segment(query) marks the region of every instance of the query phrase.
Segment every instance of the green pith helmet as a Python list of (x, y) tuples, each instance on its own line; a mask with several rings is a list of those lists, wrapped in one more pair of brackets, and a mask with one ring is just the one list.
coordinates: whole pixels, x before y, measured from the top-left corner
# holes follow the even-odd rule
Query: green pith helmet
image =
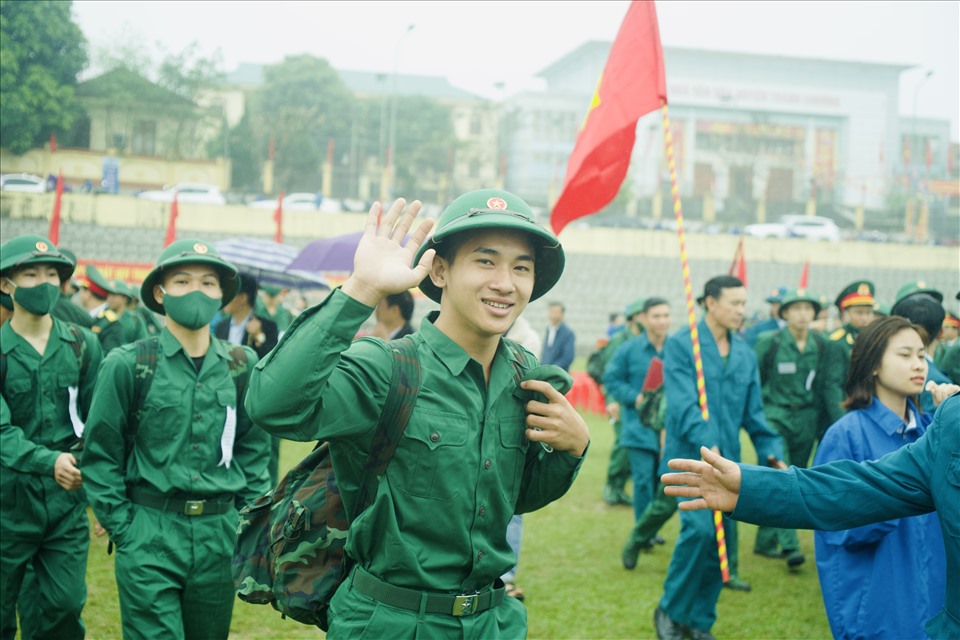
[(940, 291), (930, 287), (923, 281), (914, 281), (905, 284), (898, 290), (895, 299), (894, 305), (910, 295), (919, 294), (926, 294), (931, 296), (942, 303), (943, 299), (943, 295)]
[(109, 288), (107, 289), (109, 293), (114, 294), (122, 295), (130, 299), (134, 298), (136, 294), (133, 291), (130, 286), (123, 281), (118, 279), (113, 279), (108, 281)]
[(105, 299), (108, 294), (113, 293), (110, 283), (106, 277), (92, 264), (87, 264), (85, 270), (87, 281), (87, 287), (97, 298)]
[(235, 267), (221, 258), (218, 252), (211, 244), (196, 239), (184, 239), (175, 242), (162, 251), (158, 259), (156, 267), (147, 275), (141, 286), (140, 295), (145, 306), (158, 314), (165, 315), (165, 310), (156, 300), (153, 294), (153, 288), (161, 283), (164, 271), (174, 266), (191, 263), (212, 265), (219, 273), (222, 292), (221, 309), (236, 296), (240, 284), (238, 273)]
[(57, 249), (50, 240), (38, 235), (20, 235), (0, 245), (0, 273), (4, 273), (13, 268), (34, 264), (41, 264), (45, 263), (53, 265), (58, 271), (61, 282), (69, 278), (73, 273), (75, 265)]
[[(563, 249), (555, 235), (550, 231), (538, 225), (531, 209), (522, 199), (508, 192), (494, 189), (483, 189), (469, 192), (458, 197), (440, 215), (434, 233), (421, 246), (415, 258), (415, 265), (427, 250), (436, 248), (449, 238), (463, 232), (496, 230), (525, 232), (536, 248), (535, 263), (535, 280), (530, 301), (540, 298), (556, 284), (562, 274), (565, 262)], [(429, 299), (439, 303), (442, 291), (435, 286), (428, 275), (418, 286)]]
[(624, 317), (629, 320), (634, 316), (642, 312), (646, 299), (644, 298), (640, 298), (628, 304), (624, 310)]
[(789, 290), (784, 293), (781, 298), (778, 314), (780, 318), (784, 318), (784, 312), (790, 304), (803, 301), (809, 302), (813, 305), (814, 311), (814, 318), (821, 311), (821, 305), (819, 297), (809, 293), (807, 289), (799, 288), (797, 289)]

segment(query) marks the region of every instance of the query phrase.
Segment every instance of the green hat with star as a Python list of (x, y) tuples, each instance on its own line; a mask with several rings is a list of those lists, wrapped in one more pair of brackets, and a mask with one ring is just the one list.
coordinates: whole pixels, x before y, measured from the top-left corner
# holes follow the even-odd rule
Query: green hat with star
[(145, 306), (158, 314), (165, 315), (165, 310), (156, 300), (153, 294), (154, 287), (162, 282), (164, 272), (177, 265), (196, 263), (213, 266), (219, 274), (222, 293), (221, 308), (230, 302), (238, 292), (240, 284), (237, 269), (232, 265), (220, 257), (219, 253), (214, 246), (201, 240), (183, 239), (173, 243), (163, 250), (158, 259), (156, 267), (147, 275), (141, 286), (140, 295)]
[(943, 293), (929, 286), (924, 281), (920, 280), (906, 283), (898, 289), (895, 299), (894, 306), (899, 302), (905, 298), (915, 294), (928, 294), (942, 304), (943, 299)]
[(784, 313), (788, 306), (794, 303), (804, 301), (809, 302), (813, 305), (815, 317), (821, 311), (821, 305), (819, 297), (809, 293), (807, 289), (802, 288), (785, 291), (780, 300), (781, 305), (778, 312), (780, 318), (784, 318)]
[(837, 297), (835, 301), (836, 306), (842, 311), (850, 307), (857, 306), (868, 306), (872, 307), (875, 303), (875, 287), (872, 282), (865, 280), (858, 280), (846, 286)]
[[(469, 192), (458, 197), (440, 215), (433, 234), (424, 242), (417, 253), (414, 264), (416, 264), (427, 250), (440, 247), (448, 239), (466, 232), (496, 230), (525, 232), (535, 248), (534, 285), (530, 300), (537, 300), (555, 285), (562, 274), (565, 262), (564, 252), (556, 236), (550, 231), (537, 224), (534, 214), (527, 203), (515, 195), (505, 191), (493, 189), (484, 189)], [(419, 286), (422, 292), (433, 301), (440, 302), (442, 292), (427, 275)]]
[(626, 306), (624, 310), (624, 314), (625, 318), (629, 319), (634, 316), (642, 312), (646, 299), (644, 298), (638, 298)]
[(36, 264), (50, 264), (57, 269), (61, 282), (70, 278), (76, 266), (48, 239), (38, 235), (20, 235), (0, 245), (0, 273), (4, 273), (13, 268)]

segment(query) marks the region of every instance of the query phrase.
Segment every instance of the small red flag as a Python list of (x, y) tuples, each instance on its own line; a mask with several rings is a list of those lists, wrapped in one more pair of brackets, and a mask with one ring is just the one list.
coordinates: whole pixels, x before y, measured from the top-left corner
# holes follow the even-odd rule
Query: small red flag
[(178, 194), (175, 190), (171, 205), (169, 221), (164, 243), (164, 247), (171, 245), (176, 239), (176, 222), (179, 214), (178, 199)]
[(746, 288), (747, 284), (746, 264), (743, 239), (742, 236), (739, 240), (732, 262), (728, 271), (728, 275), (735, 275), (743, 283)]
[(277, 207), (274, 213), (274, 219), (276, 226), (274, 241), (278, 244), (282, 242), (282, 204), (285, 193), (281, 192), (279, 195), (277, 203)]
[(640, 391), (644, 392), (655, 391), (663, 385), (663, 360), (657, 357), (653, 357), (650, 362)]
[(50, 152), (54, 154), (57, 150), (57, 145), (56, 136), (55, 132), (51, 132), (50, 139)]
[(61, 215), (62, 198), (64, 185), (62, 170), (60, 170), (56, 184), (56, 189), (48, 237), (55, 246), (59, 245), (59, 235)]
[(633, 0), (614, 42), (568, 164), (563, 190), (552, 211), (551, 224), (557, 234), (570, 222), (600, 210), (615, 197), (627, 172), (635, 139), (636, 123), (640, 117), (659, 108), (667, 99), (662, 50), (653, 0)]
[(803, 289), (808, 288), (809, 272), (810, 262), (808, 260), (804, 262), (800, 279), (799, 284), (799, 288)]

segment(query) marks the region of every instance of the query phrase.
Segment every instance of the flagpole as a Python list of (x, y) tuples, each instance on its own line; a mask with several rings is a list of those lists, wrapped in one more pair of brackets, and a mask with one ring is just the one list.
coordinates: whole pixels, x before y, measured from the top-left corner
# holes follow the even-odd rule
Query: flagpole
[[(708, 422), (709, 418), (701, 351), (697, 327), (687, 251), (686, 250), (682, 208), (679, 193), (669, 120), (667, 103), (664, 99), (660, 104), (663, 118), (664, 138), (670, 176), (673, 203), (676, 220), (688, 316), (695, 367), (699, 403), (703, 420)], [(722, 514), (718, 511), (712, 511), (716, 535), (722, 580), (725, 584), (730, 581), (729, 568)]]

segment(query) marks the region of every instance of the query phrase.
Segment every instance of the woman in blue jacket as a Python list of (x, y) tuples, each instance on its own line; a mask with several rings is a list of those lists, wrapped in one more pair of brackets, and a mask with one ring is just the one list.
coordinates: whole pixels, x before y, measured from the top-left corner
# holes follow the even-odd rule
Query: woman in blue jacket
[[(815, 531), (817, 564), (826, 612), (835, 638), (927, 638), (922, 622), (936, 614), (944, 605), (945, 565), (943, 538), (936, 513), (883, 521), (843, 531)], [(836, 460), (875, 460), (921, 438), (934, 415), (918, 411), (914, 401), (923, 387), (927, 372), (924, 343), (914, 324), (904, 318), (892, 316), (876, 321), (861, 332), (853, 346), (844, 406), (850, 411), (828, 429), (816, 454), (815, 466)]]

